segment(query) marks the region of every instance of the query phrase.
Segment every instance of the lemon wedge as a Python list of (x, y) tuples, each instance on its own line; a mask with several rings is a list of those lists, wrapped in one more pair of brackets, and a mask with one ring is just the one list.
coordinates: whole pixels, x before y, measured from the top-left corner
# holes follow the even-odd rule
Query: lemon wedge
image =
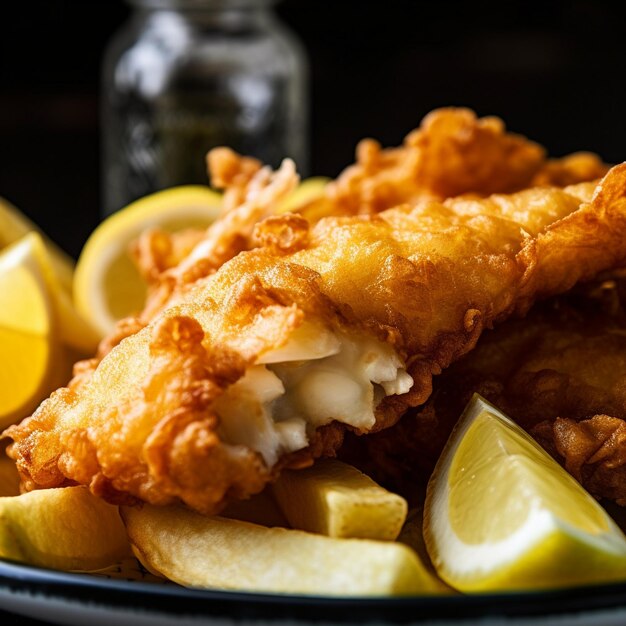
[(16, 246), (23, 246), (32, 261), (37, 264), (44, 278), (53, 306), (56, 317), (58, 337), (61, 342), (81, 354), (91, 356), (94, 352), (100, 339), (100, 335), (78, 312), (72, 300), (71, 294), (64, 288), (61, 278), (58, 273), (54, 258), (44, 240), (37, 232), (31, 232), (22, 239)]
[(32, 411), (49, 390), (50, 385), (45, 383), (49, 378), (49, 373), (54, 366), (53, 354), (54, 350), (49, 336), (31, 335), (10, 329), (0, 327), (0, 427), (3, 428)]
[(43, 235), (36, 225), (5, 199), (0, 198), (0, 249), (12, 244), (31, 232), (36, 232), (40, 234), (44, 242), (50, 256), (52, 266), (60, 284), (67, 293), (71, 295), (74, 266), (73, 260), (54, 243)]
[(463, 592), (543, 589), (626, 580), (626, 538), (604, 509), (523, 430), (480, 396), (474, 395), (447, 443), (428, 486), (425, 507), (424, 533), (428, 551), (440, 577), (451, 586)]
[[(219, 216), (222, 196), (208, 187), (195, 185), (172, 188), (152, 194), (140, 199), (108, 218), (96, 229), (88, 240), (79, 258), (74, 279), (74, 300), (79, 311), (103, 336), (111, 332), (117, 320), (137, 312), (143, 308), (146, 296), (146, 286), (128, 253), (129, 245), (145, 230), (155, 227), (171, 232), (191, 228), (206, 228)], [(294, 211), (321, 196), (329, 179), (322, 177), (314, 177), (303, 181), (293, 193), (289, 195), (277, 209), (278, 213)]]
[(4, 427), (34, 408), (43, 395), (48, 392), (56, 380), (54, 375), (55, 359), (58, 349), (55, 339), (54, 314), (44, 275), (28, 240), (11, 245), (0, 256), (0, 296), (2, 304), (0, 308), (0, 427)]
[(207, 187), (193, 185), (177, 187), (155, 193), (136, 201), (105, 220), (90, 236), (79, 258), (74, 279), (74, 300), (79, 311), (103, 335), (110, 333), (118, 319), (139, 311), (143, 308), (146, 295), (146, 286), (128, 253), (129, 245), (145, 230), (155, 227), (171, 232), (188, 228), (206, 228), (218, 216), (221, 203), (221, 195)]
[(0, 308), (0, 327), (17, 331), (39, 335), (46, 335), (51, 333), (52, 320), (52, 307), (48, 295), (45, 277), (37, 256), (34, 252), (34, 239), (29, 234), (26, 238), (8, 247), (0, 256), (0, 294), (2, 301)]
[[(41, 334), (48, 333), (52, 317), (55, 318), (56, 333), (60, 342), (75, 350), (82, 356), (92, 355), (96, 349), (100, 336), (77, 311), (74, 306), (70, 295), (63, 286), (51, 253), (42, 236), (34, 230), (5, 250), (2, 258), (3, 268), (12, 267), (12, 271), (0, 272), (0, 294), (6, 294), (6, 302), (0, 311), (0, 326), (4, 326)], [(27, 299), (39, 293), (39, 285), (42, 281), (47, 295), (46, 302), (53, 308), (47, 315), (42, 315), (40, 309)], [(19, 297), (11, 296), (19, 289), (23, 292)], [(35, 323), (42, 324), (46, 327), (36, 328)], [(31, 283), (38, 283), (38, 288), (34, 289)]]
[[(81, 355), (91, 355), (97, 346), (100, 336), (76, 310), (72, 301), (72, 288), (74, 269), (74, 261), (41, 232), (34, 223), (27, 218), (16, 208), (0, 197), (0, 249), (19, 242), (20, 250), (11, 252), (13, 258), (21, 257), (29, 259), (27, 264), (31, 267), (38, 266), (39, 277), (43, 276), (59, 320), (60, 341), (75, 349)], [(0, 311), (0, 325), (10, 318), (10, 326), (29, 324), (29, 314), (25, 316), (14, 310), (16, 306), (22, 306), (29, 310), (28, 301), (18, 298), (4, 307), (4, 315)], [(21, 285), (23, 281), (33, 280), (18, 275), (29, 271), (24, 268), (5, 275), (3, 281), (9, 280)], [(11, 294), (13, 288), (7, 284), (1, 284), (0, 294)], [(35, 308), (30, 315), (44, 321)]]

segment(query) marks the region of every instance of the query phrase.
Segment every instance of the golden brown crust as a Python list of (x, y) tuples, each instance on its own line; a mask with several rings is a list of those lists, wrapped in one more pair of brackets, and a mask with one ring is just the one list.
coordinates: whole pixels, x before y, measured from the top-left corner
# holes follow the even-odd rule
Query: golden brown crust
[[(503, 121), (495, 117), (478, 118), (471, 110), (463, 108), (442, 108), (428, 114), (417, 129), (408, 134), (401, 147), (384, 149), (373, 139), (362, 140), (356, 148), (356, 163), (345, 170), (336, 181), (327, 186), (323, 195), (298, 210), (312, 224), (328, 216), (372, 215), (403, 204), (412, 204), (425, 199), (441, 200), (462, 194), (484, 197), (494, 193), (509, 193), (539, 185), (563, 186), (601, 178), (609, 168), (596, 156), (589, 153), (579, 153), (560, 159), (546, 161), (544, 148), (526, 138), (506, 131)], [(256, 160), (241, 156), (227, 148), (216, 148), (208, 154), (209, 173), (214, 187), (225, 188), (222, 217), (202, 235), (195, 254), (188, 248), (199, 233), (174, 234), (146, 233), (132, 249), (141, 271), (148, 281), (151, 293), (141, 319), (148, 322), (192, 282), (209, 274), (240, 252), (258, 246), (260, 241), (253, 234), (254, 225), (279, 211), (281, 202), (298, 181), (295, 172), (284, 164), (274, 176)]]
[[(216, 186), (228, 185), (223, 197), (221, 217), (208, 228), (197, 243), (173, 266), (167, 261), (163, 262), (164, 271), (151, 272), (149, 256), (141, 268), (142, 273), (150, 278), (148, 299), (140, 318), (147, 323), (169, 304), (186, 291), (188, 287), (200, 279), (210, 275), (240, 252), (253, 247), (255, 225), (265, 218), (273, 215), (274, 208), (294, 190), (300, 179), (291, 160), (285, 159), (276, 173), (267, 167), (261, 168), (257, 160), (241, 156), (226, 148), (219, 148), (210, 152), (208, 158)], [(169, 244), (165, 245), (166, 253), (176, 245), (177, 234), (169, 237)]]
[(480, 393), (524, 427), (595, 496), (626, 503), (626, 284), (621, 270), (537, 307), (523, 320), (510, 320), (482, 338), (475, 350), (443, 373), (435, 383), (434, 393), (425, 406), (410, 412), (393, 428), (366, 438), (349, 437), (341, 454), (383, 482), (408, 493), (428, 477), (453, 427), (473, 393)]
[[(146, 322), (142, 321), (139, 317), (129, 316), (118, 321), (113, 332), (104, 338), (100, 343), (95, 357), (91, 362), (96, 366), (99, 361), (105, 356), (125, 338), (136, 333), (146, 326)], [(74, 376), (76, 377), (79, 372), (75, 371)]]
[(146, 231), (131, 245), (130, 254), (146, 283), (150, 286), (156, 284), (163, 273), (179, 264), (205, 236), (205, 231), (200, 229), (187, 229), (173, 233), (169, 233), (156, 228), (151, 228)]
[(570, 418), (558, 418), (540, 423), (532, 431), (535, 438), (563, 464), (567, 470), (595, 496), (610, 499), (621, 505), (626, 505), (626, 420), (602, 414), (598, 414), (588, 419), (578, 421)]
[(226, 189), (226, 210), (242, 204), (245, 198), (245, 194), (249, 184), (262, 167), (262, 163), (255, 158), (242, 156), (227, 147), (218, 147), (210, 151), (207, 155), (207, 166), (212, 185), (217, 189)]
[(597, 155), (587, 152), (579, 152), (557, 159), (550, 159), (544, 163), (540, 170), (536, 173), (531, 184), (536, 186), (543, 185), (564, 187), (582, 182), (599, 179), (607, 173), (611, 166), (603, 162)]
[(309, 234), (309, 222), (301, 216), (293, 214), (269, 217), (255, 226), (253, 233), (253, 240), (256, 247), (263, 247), (276, 255), (293, 253), (305, 248), (308, 244)]
[[(148, 303), (148, 310), (167, 296), (162, 293), (168, 291), (174, 282), (168, 279), (168, 272), (180, 264), (193, 250), (197, 245), (211, 236), (211, 230), (191, 229), (170, 233), (155, 228), (143, 232), (130, 248), (130, 254), (146, 282), (151, 293), (152, 304)], [(217, 189), (225, 189), (222, 199), (222, 219), (217, 221), (229, 221), (232, 217), (225, 218), (226, 214), (246, 204), (246, 197), (251, 188), (258, 187), (268, 180), (267, 171), (263, 172), (261, 162), (253, 158), (239, 155), (229, 148), (221, 147), (211, 150), (207, 155), (207, 164), (212, 184)], [(207, 250), (207, 261), (199, 272), (198, 277), (207, 275), (222, 263), (249, 246), (249, 237), (246, 233), (246, 224), (240, 224), (240, 233), (235, 233), (231, 228), (220, 234), (226, 239), (221, 245), (222, 250)], [(150, 319), (144, 311), (143, 319)], [(210, 258), (217, 254), (217, 258)]]
[(408, 134), (401, 147), (384, 149), (372, 138), (360, 142), (356, 150), (356, 163), (345, 170), (336, 181), (327, 187), (326, 196), (303, 209), (304, 216), (313, 220), (329, 215), (374, 214), (404, 203), (412, 203), (424, 198), (444, 199), (466, 193), (486, 196), (495, 193), (511, 193), (529, 186), (545, 161), (545, 151), (541, 146), (521, 136), (506, 132), (504, 124), (498, 117), (478, 118), (471, 110), (463, 108), (441, 108), (428, 114), (417, 129)]
[[(159, 504), (178, 499), (205, 513), (217, 511), (228, 498), (243, 497), (261, 489), (273, 474), (256, 451), (222, 442), (212, 402), (266, 352), (283, 345), (305, 319), (348, 334), (368, 333), (392, 344), (406, 363), (415, 385), (409, 394), (387, 398), (378, 406), (376, 429), (391, 426), (407, 408), (425, 402), (431, 393), (432, 378), (473, 348), (482, 330), (516, 312), (524, 312), (536, 297), (571, 288), (573, 284), (626, 261), (626, 165), (612, 169), (591, 199), (592, 186), (564, 190), (543, 188), (481, 200), (424, 201), (371, 216), (326, 218), (305, 231), (304, 222), (287, 215), (264, 226), (267, 246), (239, 254), (210, 276), (194, 282), (181, 294), (179, 304), (169, 307), (145, 328), (121, 341), (81, 385), (54, 393), (30, 419), (6, 432), (14, 441), (10, 449), (28, 488), (80, 483), (113, 500), (137, 498)], [(332, 455), (341, 442), (345, 428), (337, 423), (312, 436), (310, 449), (292, 457), (290, 463), (301, 464), (320, 454)]]

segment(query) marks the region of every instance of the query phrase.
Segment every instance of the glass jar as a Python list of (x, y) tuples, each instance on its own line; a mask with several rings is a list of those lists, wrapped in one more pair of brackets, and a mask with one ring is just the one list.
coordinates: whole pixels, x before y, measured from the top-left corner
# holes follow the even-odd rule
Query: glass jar
[(271, 10), (272, 0), (130, 0), (135, 9), (130, 20), (110, 42), (104, 61), (102, 102), (104, 214), (112, 213), (137, 198), (160, 189), (179, 184), (207, 183), (205, 157), (208, 150), (219, 145), (229, 146), (241, 153), (254, 156), (275, 167), (287, 156), (295, 159), (301, 172), (306, 173), (308, 152), (307, 130), (308, 124), (307, 65), (300, 43), (276, 18)]

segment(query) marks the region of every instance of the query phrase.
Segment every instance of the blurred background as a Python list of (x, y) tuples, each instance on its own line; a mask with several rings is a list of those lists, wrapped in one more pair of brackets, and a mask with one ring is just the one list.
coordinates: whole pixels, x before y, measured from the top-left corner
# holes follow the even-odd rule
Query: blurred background
[[(503, 117), (508, 127), (545, 145), (554, 157), (580, 149), (595, 151), (610, 163), (626, 160), (626, 81), (623, 76), (626, 65), (626, 5), (607, 1), (540, 2), (419, 2), (411, 0), (360, 1), (282, 0), (274, 10), (297, 35), (308, 53), (311, 75), (310, 173), (333, 176), (352, 161), (355, 143), (364, 136), (373, 136), (386, 145), (397, 145), (431, 108), (447, 105), (472, 106), (480, 115), (493, 114)], [(99, 111), (100, 75), (103, 52), (113, 33), (127, 20), (131, 10), (122, 0), (34, 0), (3, 2), (0, 44), (0, 193), (20, 208), (74, 256), (101, 217)]]

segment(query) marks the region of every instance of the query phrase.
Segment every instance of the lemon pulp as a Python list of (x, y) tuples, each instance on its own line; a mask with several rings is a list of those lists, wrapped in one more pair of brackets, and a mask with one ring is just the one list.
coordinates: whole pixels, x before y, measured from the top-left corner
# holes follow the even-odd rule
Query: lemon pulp
[(52, 350), (47, 336), (35, 335), (0, 327), (0, 391), (0, 425), (5, 416), (10, 416), (21, 410), (28, 411), (32, 404), (37, 402), (48, 377), (48, 371), (51, 366)]
[(42, 288), (42, 277), (37, 276), (34, 269), (22, 264), (9, 268), (5, 271), (0, 266), (0, 293), (2, 297), (2, 306), (0, 306), (0, 326), (18, 331), (34, 333), (42, 335), (50, 332), (50, 318), (48, 301)]
[(130, 257), (122, 253), (112, 260), (103, 281), (104, 292), (107, 296), (107, 305), (112, 316), (116, 319), (120, 319), (132, 312), (140, 312), (145, 303), (147, 294), (147, 287)]
[(64, 339), (63, 327), (75, 338), (79, 329), (76, 324), (70, 324), (57, 306), (59, 296), (69, 300), (69, 296), (57, 279), (43, 239), (35, 232), (31, 232), (5, 250), (0, 255), (0, 296), (2, 303), (0, 310), (0, 430), (31, 412), (43, 398), (56, 387), (67, 382), (71, 372), (70, 361), (76, 355), (62, 345)]
[(37, 226), (15, 207), (4, 199), (0, 197), (0, 248), (10, 245), (30, 233), (36, 233), (41, 236), (44, 244), (50, 256), (51, 263), (62, 287), (69, 293), (71, 292), (74, 263), (72, 259), (55, 244), (41, 233)]
[(207, 228), (218, 215), (221, 202), (221, 195), (207, 187), (193, 185), (173, 188), (144, 197), (108, 218), (93, 232), (82, 251), (76, 269), (73, 289), (75, 302), (80, 313), (103, 335), (111, 332), (117, 320), (142, 310), (146, 296), (146, 285), (128, 252), (130, 244), (146, 229), (157, 227), (170, 233), (189, 228)]
[[(606, 514), (592, 497), (533, 441), (524, 433), (485, 411), (478, 415), (467, 430), (453, 460), (448, 477), (450, 489), (449, 511), (451, 527), (460, 539), (469, 544), (503, 540), (526, 522), (532, 507), (540, 503), (558, 518), (585, 532), (596, 534), (608, 531)], [(482, 503), (468, 520), (467, 512), (476, 501)]]
[(473, 397), (450, 437), (429, 482), (424, 512), (424, 538), (431, 559), (440, 577), (451, 586), (464, 592), (542, 589), (584, 584), (626, 581), (626, 538), (602, 507), (522, 429), (478, 395)]

